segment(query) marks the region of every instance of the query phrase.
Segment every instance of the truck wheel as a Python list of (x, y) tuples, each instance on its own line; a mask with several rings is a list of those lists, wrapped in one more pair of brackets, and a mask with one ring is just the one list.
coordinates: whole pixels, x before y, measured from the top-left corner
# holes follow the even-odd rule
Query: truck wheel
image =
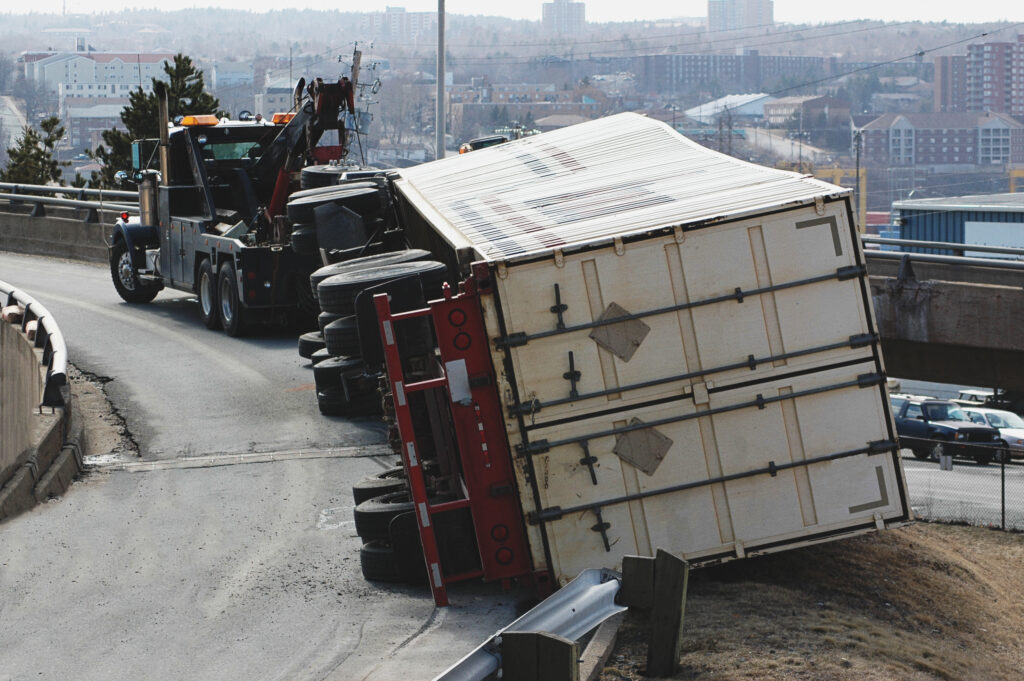
[(317, 351), (326, 347), (323, 335), (318, 330), (300, 335), (298, 339), (298, 352), (301, 357), (308, 359), (312, 359), (313, 354)]
[(986, 451), (975, 455), (974, 459), (978, 466), (987, 466), (992, 461), (993, 457), (993, 453), (990, 451)]
[(406, 249), (397, 251), (390, 251), (373, 255), (364, 256), (324, 266), (313, 272), (310, 276), (310, 283), (314, 293), (322, 281), (337, 274), (368, 269), (375, 267), (391, 264), (429, 259), (431, 255), (429, 251), (421, 249)]
[(218, 306), (216, 277), (213, 268), (209, 259), (204, 259), (200, 265), (197, 288), (200, 306), (201, 317), (204, 324), (208, 329), (217, 329), (220, 325), (220, 320)]
[(357, 505), (354, 510), (355, 531), (364, 541), (379, 540), (387, 540), (389, 536), (389, 526), (392, 519), (401, 513), (413, 511), (414, 505), (408, 492), (402, 491), (383, 495), (369, 499)]
[(929, 450), (923, 448), (917, 447), (919, 448), (913, 448), (912, 450), (914, 457), (920, 460), (929, 460), (930, 456)]
[(360, 353), (360, 341), (355, 316), (346, 316), (332, 322), (325, 327), (323, 332), (327, 349), (332, 356), (358, 357)]
[(363, 577), (368, 581), (391, 582), (402, 582), (396, 554), (394, 549), (388, 541), (374, 540), (363, 545), (360, 551), (360, 564)]
[(324, 279), (318, 286), (318, 299), (323, 310), (347, 316), (355, 314), (355, 298), (363, 290), (392, 280), (415, 277), (419, 279), (428, 293), (428, 299), (440, 289), (447, 268), (443, 263), (435, 261), (414, 261), (380, 266), (369, 269), (340, 273)]
[(356, 505), (373, 498), (392, 493), (406, 491), (405, 469), (401, 466), (397, 466), (385, 470), (375, 475), (367, 477), (359, 481), (352, 486), (352, 493)]
[(157, 286), (143, 283), (139, 278), (126, 244), (124, 240), (117, 240), (111, 248), (110, 263), (112, 280), (116, 291), (123, 300), (129, 303), (139, 304), (152, 302), (159, 290)]
[(220, 324), (226, 333), (233, 337), (241, 335), (244, 329), (244, 311), (239, 300), (234, 265), (229, 261), (225, 261), (220, 267), (218, 278), (217, 296), (219, 303), (218, 307)]

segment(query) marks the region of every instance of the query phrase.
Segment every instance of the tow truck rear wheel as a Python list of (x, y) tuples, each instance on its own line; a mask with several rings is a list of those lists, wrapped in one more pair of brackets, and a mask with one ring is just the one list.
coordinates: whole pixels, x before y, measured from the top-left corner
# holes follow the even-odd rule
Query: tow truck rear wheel
[(209, 259), (204, 259), (199, 267), (197, 289), (199, 300), (201, 317), (204, 324), (208, 329), (216, 329), (220, 327), (216, 278), (213, 267)]
[(128, 303), (140, 304), (152, 302), (160, 289), (155, 285), (143, 283), (139, 278), (130, 253), (124, 240), (117, 240), (111, 248), (110, 257), (110, 265), (112, 280), (115, 288), (120, 297)]
[(244, 329), (244, 312), (239, 300), (234, 265), (229, 261), (225, 261), (220, 268), (218, 276), (217, 296), (219, 303), (218, 307), (220, 324), (227, 334), (234, 337), (241, 335)]

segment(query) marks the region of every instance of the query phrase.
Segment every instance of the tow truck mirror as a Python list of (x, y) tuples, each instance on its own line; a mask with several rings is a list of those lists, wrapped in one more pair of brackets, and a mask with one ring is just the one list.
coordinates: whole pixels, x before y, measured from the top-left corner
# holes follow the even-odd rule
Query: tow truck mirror
[(125, 184), (128, 180), (128, 172), (121, 170), (123, 171), (117, 171), (114, 176), (114, 179), (117, 184)]

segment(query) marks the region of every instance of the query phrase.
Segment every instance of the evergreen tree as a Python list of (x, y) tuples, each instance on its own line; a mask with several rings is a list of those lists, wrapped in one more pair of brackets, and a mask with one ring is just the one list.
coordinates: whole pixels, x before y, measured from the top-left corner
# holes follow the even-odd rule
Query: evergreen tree
[(104, 165), (103, 170), (93, 174), (92, 185), (103, 187), (113, 187), (115, 173), (120, 170), (128, 170), (131, 166), (131, 143), (136, 140), (159, 137), (159, 104), (154, 89), (159, 79), (167, 84), (169, 116), (172, 121), (179, 116), (195, 114), (221, 114), (219, 100), (206, 92), (203, 72), (197, 69), (189, 57), (180, 53), (175, 55), (173, 64), (164, 64), (165, 79), (153, 78), (151, 91), (147, 93), (140, 86), (129, 94), (129, 104), (122, 110), (120, 118), (128, 132), (112, 129), (102, 132), (103, 142), (92, 155)]
[(54, 147), (64, 137), (65, 129), (60, 123), (59, 118), (54, 116), (40, 122), (39, 130), (27, 125), (23, 128), (21, 137), (16, 145), (7, 149), (8, 161), (6, 168), (0, 171), (0, 181), (16, 183), (45, 185), (51, 183), (61, 184), (61, 168), (70, 165), (69, 161), (58, 162), (54, 157)]

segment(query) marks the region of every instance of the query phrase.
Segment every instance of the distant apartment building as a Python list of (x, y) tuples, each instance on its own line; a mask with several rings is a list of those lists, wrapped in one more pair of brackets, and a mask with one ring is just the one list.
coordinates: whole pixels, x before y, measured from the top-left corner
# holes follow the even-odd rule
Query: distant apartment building
[(551, 2), (542, 5), (542, 25), (544, 30), (552, 33), (569, 34), (582, 33), (586, 27), (585, 13), (585, 2), (573, 2), (569, 0), (555, 0)]
[(60, 86), (93, 85), (117, 85), (131, 88), (140, 87), (149, 90), (153, 78), (161, 78), (165, 75), (164, 65), (173, 62), (173, 53), (115, 53), (93, 52), (25, 52), (18, 58), (26, 79), (41, 85), (50, 93), (58, 93)]
[(708, 32), (726, 31), (769, 26), (773, 25), (773, 0), (708, 0)]
[(647, 92), (676, 92), (696, 88), (709, 88), (713, 86), (725, 90), (760, 90), (765, 84), (784, 77), (801, 78), (810, 78), (826, 76), (832, 62), (824, 57), (760, 55), (757, 51), (752, 50), (742, 54), (675, 54), (645, 55), (637, 58), (632, 69), (637, 75), (638, 87)]
[(923, 167), (962, 166), (989, 167), (996, 165), (1024, 163), (1024, 125), (1006, 114), (990, 112), (967, 112), (963, 113), (930, 113), (884, 114), (857, 128), (861, 134), (862, 160), (869, 165), (892, 167)]
[(938, 56), (935, 63), (933, 110), (940, 113), (951, 112), (966, 112), (967, 100), (967, 69), (966, 56), (962, 55)]
[(988, 111), (1006, 113), (1015, 116), (1024, 116), (1024, 35), (1018, 35), (1016, 41), (976, 43), (968, 45), (967, 54), (938, 57), (935, 62), (934, 107), (935, 112), (981, 112)]
[(103, 142), (102, 137), (103, 132), (112, 128), (125, 130), (120, 115), (128, 100), (117, 102), (102, 99), (100, 103), (83, 98), (73, 98), (79, 101), (68, 100), (65, 106), (63, 120), (66, 124), (69, 145), (73, 150), (94, 149)]
[(832, 125), (849, 120), (851, 104), (849, 101), (826, 96), (790, 96), (776, 99), (764, 104), (764, 121), (770, 127), (784, 127), (794, 120), (801, 120), (808, 128), (824, 116), (828, 125)]
[(388, 38), (393, 40), (414, 41), (437, 35), (437, 12), (408, 12), (402, 7), (387, 7), (385, 12), (364, 13), (360, 15), (359, 26), (360, 33), (374, 38)]

